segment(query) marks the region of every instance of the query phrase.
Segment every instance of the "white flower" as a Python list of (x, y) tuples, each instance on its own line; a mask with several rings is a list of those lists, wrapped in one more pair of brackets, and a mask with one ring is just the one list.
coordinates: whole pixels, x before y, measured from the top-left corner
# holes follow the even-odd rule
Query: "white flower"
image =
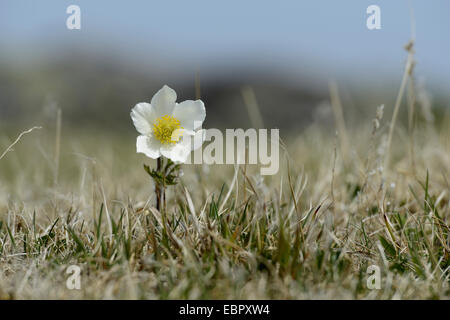
[(150, 104), (145, 102), (139, 103), (131, 110), (131, 117), (137, 130), (141, 135), (137, 137), (137, 141), (136, 145), (138, 153), (143, 153), (147, 156), (155, 159), (163, 156), (170, 159), (175, 162), (185, 162), (192, 150), (196, 149), (202, 145), (204, 138), (204, 131), (201, 127), (206, 115), (205, 107), (201, 100), (187, 100), (177, 104), (176, 100), (177, 96), (175, 91), (166, 85), (153, 96)]

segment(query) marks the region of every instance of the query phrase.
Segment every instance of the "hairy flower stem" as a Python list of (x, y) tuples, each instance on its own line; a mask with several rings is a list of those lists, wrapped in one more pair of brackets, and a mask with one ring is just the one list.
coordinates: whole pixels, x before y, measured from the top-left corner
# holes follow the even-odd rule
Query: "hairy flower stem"
[(144, 169), (150, 176), (153, 180), (155, 184), (156, 208), (161, 214), (164, 221), (167, 211), (166, 200), (166, 195), (165, 191), (168, 186), (177, 185), (180, 172), (180, 164), (175, 164), (171, 159), (162, 157), (157, 159), (157, 165), (156, 169), (150, 169), (149, 166), (144, 164)]
[[(157, 210), (161, 213), (162, 221), (162, 225), (164, 233), (164, 238), (167, 234), (166, 223), (166, 213), (165, 190), (165, 185), (163, 182), (163, 178), (162, 181), (158, 180), (155, 179), (155, 185), (156, 201), (157, 199), (156, 206)], [(162, 176), (164, 177), (165, 173), (164, 172), (163, 158), (161, 157), (157, 159), (157, 167), (156, 171)]]
[[(156, 202), (156, 206), (157, 210), (161, 212), (161, 200), (164, 191), (162, 187), (161, 189), (161, 184), (156, 181), (155, 182), (155, 186)], [(162, 160), (163, 159), (159, 158), (157, 160), (157, 172), (161, 172), (162, 168)]]

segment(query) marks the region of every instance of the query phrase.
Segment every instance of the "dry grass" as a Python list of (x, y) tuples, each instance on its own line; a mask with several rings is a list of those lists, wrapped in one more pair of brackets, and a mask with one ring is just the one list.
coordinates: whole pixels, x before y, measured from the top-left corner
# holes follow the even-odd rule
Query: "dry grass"
[[(434, 298), (449, 299), (449, 246), (450, 188), (448, 180), (450, 165), (450, 119), (443, 119), (442, 130), (432, 125), (416, 125), (414, 163), (410, 160), (408, 132), (398, 126), (392, 141), (390, 172), (385, 172), (382, 166), (385, 158), (384, 149), (388, 128), (379, 114), (371, 129), (370, 120), (359, 128), (348, 128), (349, 152), (344, 158), (333, 137), (314, 125), (287, 143), (288, 155), (282, 153), (280, 170), (277, 175), (261, 178), (257, 166), (234, 168), (230, 166), (185, 166), (181, 184), (169, 190), (166, 220), (154, 207), (153, 185), (141, 166), (143, 162), (155, 164), (134, 153), (134, 137), (72, 131), (60, 136), (61, 146), (55, 146), (55, 134), (45, 128), (26, 136), (0, 161), (0, 297), (8, 299), (56, 298), (193, 299), (301, 299), (306, 298), (331, 299), (398, 299)], [(66, 268), (73, 263), (82, 267), (81, 290), (66, 289)], [(381, 270), (381, 290), (369, 290), (366, 286), (368, 265), (378, 265)], [(6, 148), (12, 142), (4, 138), (0, 145)], [(238, 180), (231, 185), (235, 173)]]

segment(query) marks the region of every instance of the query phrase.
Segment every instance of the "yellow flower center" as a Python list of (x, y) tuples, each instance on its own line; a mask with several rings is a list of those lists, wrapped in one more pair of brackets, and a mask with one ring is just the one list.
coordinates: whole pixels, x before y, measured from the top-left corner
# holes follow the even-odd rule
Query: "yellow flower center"
[(156, 138), (163, 144), (175, 144), (179, 139), (181, 135), (180, 129), (184, 129), (180, 125), (180, 121), (173, 117), (168, 115), (164, 115), (156, 120), (156, 121), (153, 125), (153, 133)]

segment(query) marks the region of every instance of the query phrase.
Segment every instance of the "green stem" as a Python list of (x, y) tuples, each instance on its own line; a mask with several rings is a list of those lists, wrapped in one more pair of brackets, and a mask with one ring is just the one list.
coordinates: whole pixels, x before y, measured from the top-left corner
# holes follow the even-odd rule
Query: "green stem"
[[(159, 212), (161, 209), (161, 198), (162, 194), (161, 185), (155, 179), (155, 184), (156, 202), (156, 208)], [(163, 159), (159, 158), (157, 160), (157, 171), (160, 172), (161, 172), (162, 164), (162, 160)]]

